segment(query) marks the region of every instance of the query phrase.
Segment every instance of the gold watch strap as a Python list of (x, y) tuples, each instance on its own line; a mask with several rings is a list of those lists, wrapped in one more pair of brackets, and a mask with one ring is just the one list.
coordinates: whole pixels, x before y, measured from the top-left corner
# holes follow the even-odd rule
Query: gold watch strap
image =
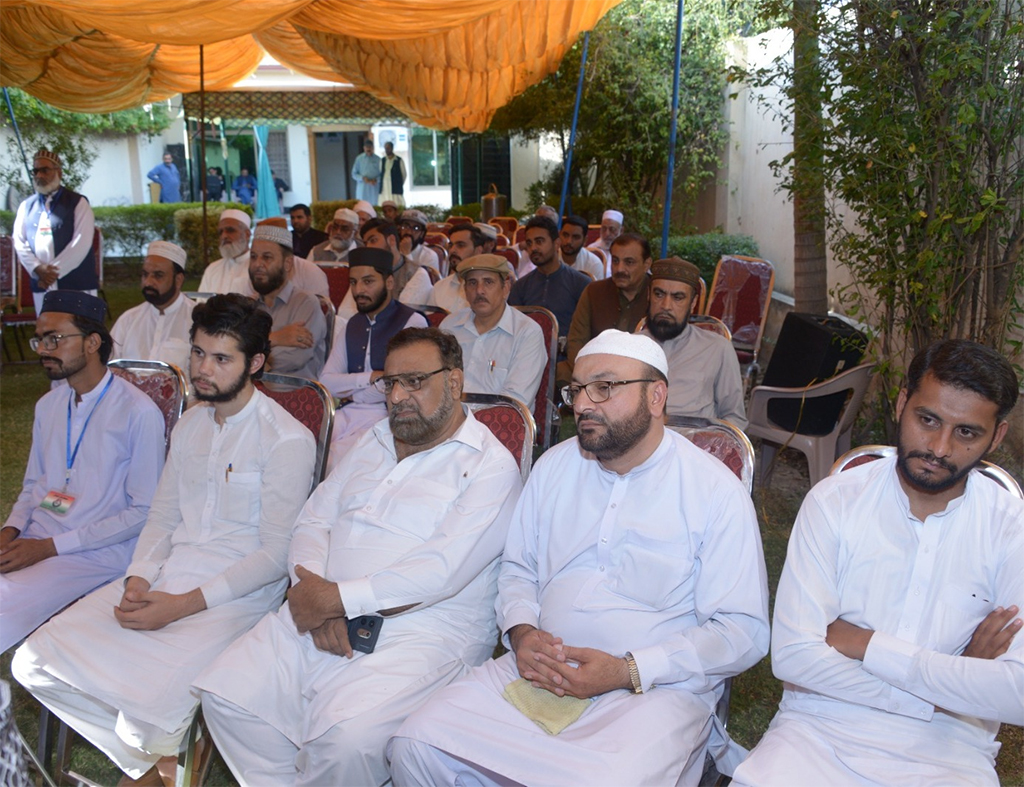
[(638, 668), (635, 659), (631, 653), (627, 651), (625, 658), (629, 672), (630, 679), (632, 686), (632, 690), (634, 694), (643, 694), (643, 689)]

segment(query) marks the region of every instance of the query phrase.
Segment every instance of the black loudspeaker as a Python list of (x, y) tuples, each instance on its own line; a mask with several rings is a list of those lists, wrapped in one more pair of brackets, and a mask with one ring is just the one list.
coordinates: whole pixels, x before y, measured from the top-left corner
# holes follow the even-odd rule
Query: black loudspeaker
[[(763, 385), (791, 388), (796, 388), (826, 380), (859, 364), (869, 341), (864, 334), (843, 320), (828, 316), (794, 312), (787, 314), (762, 382)], [(767, 410), (769, 419), (781, 428), (807, 435), (822, 435), (830, 433), (834, 428), (848, 393), (840, 392), (813, 401), (781, 400), (769, 402)]]

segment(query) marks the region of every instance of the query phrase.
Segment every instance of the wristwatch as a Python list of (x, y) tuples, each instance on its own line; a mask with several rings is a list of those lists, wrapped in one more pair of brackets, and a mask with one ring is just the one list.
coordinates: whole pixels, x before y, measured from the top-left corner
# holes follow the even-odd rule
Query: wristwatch
[(632, 692), (635, 694), (643, 694), (643, 689), (637, 665), (632, 653), (626, 652), (625, 657), (632, 686)]

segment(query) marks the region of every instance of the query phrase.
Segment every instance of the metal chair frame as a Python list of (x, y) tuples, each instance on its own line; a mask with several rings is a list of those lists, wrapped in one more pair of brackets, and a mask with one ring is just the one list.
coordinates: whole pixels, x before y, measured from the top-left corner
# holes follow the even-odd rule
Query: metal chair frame
[[(851, 449), (837, 459), (830, 470), (829, 475), (836, 475), (850, 468), (851, 463), (859, 459), (866, 457), (873, 460), (896, 456), (896, 446), (869, 444)], [(1024, 491), (1013, 476), (1000, 466), (983, 459), (978, 468), (983, 475), (999, 484), (1011, 494), (1020, 499), (1024, 499)]]
[(546, 341), (548, 348), (548, 361), (544, 374), (547, 379), (546, 396), (542, 396), (543, 387), (538, 390), (538, 394), (532, 409), (535, 418), (540, 425), (537, 436), (542, 451), (548, 449), (556, 442), (560, 429), (561, 419), (556, 402), (556, 372), (558, 352), (558, 319), (549, 309), (538, 306), (515, 306), (515, 308), (540, 324), (534, 315), (550, 320), (551, 328), (551, 336)]
[[(176, 413), (169, 419), (165, 414), (165, 448), (169, 450), (170, 436), (174, 427), (188, 406), (189, 400), (189, 384), (187, 376), (178, 366), (160, 361), (129, 359), (122, 359), (110, 360), (107, 366), (116, 374), (118, 370), (143, 375), (162, 375), (174, 380), (179, 394), (179, 400)], [(159, 402), (154, 401), (159, 407)]]
[(753, 489), (755, 453), (752, 443), (745, 433), (730, 422), (721, 419), (671, 415), (665, 415), (665, 426), (681, 434), (694, 442), (693, 438), (697, 433), (702, 432), (724, 435), (734, 442), (740, 452), (742, 460), (742, 470), (737, 476), (750, 493)]

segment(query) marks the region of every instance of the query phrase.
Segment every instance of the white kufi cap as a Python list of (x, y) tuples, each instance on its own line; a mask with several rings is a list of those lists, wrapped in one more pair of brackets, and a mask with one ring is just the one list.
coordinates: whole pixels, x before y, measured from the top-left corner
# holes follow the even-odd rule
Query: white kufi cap
[(359, 200), (353, 207), (356, 213), (363, 212), (369, 214), (372, 218), (377, 215), (374, 207), (366, 200)]
[(610, 209), (605, 211), (602, 216), (602, 220), (611, 220), (622, 225), (624, 216), (620, 211)]
[(145, 256), (154, 256), (169, 260), (185, 269), (187, 260), (187, 255), (184, 249), (178, 245), (174, 243), (162, 240), (157, 240), (149, 243)]
[(577, 360), (586, 356), (598, 354), (615, 355), (641, 361), (655, 368), (668, 378), (668, 362), (664, 351), (658, 343), (648, 336), (641, 334), (631, 334), (615, 329), (607, 329), (586, 344), (577, 355)]
[(231, 219), (240, 222), (247, 228), (251, 228), (251, 218), (247, 212), (236, 209), (224, 209), (220, 215), (220, 219)]
[(281, 227), (274, 224), (260, 224), (256, 228), (253, 234), (253, 240), (262, 240), (274, 242), (284, 247), (290, 251), (293, 247), (292, 233), (284, 227)]
[(333, 218), (336, 221), (344, 221), (352, 224), (358, 226), (360, 222), (360, 218), (354, 210), (347, 208), (340, 208), (335, 211)]

